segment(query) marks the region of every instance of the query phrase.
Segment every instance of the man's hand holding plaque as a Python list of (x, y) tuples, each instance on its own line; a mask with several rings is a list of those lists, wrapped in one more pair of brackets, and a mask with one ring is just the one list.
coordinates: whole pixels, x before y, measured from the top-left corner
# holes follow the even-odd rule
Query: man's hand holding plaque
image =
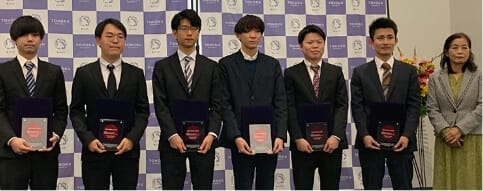
[(250, 146), (250, 147), (253, 151), (253, 152), (257, 154), (262, 153), (272, 154), (273, 150), (272, 152), (271, 125), (269, 124), (250, 124), (249, 126)]
[(377, 140), (381, 147), (380, 148), (384, 150), (391, 150), (396, 149), (395, 146), (398, 141), (399, 141), (400, 137), (400, 123), (395, 121), (379, 121), (377, 127)]
[(205, 133), (204, 122), (202, 121), (182, 121), (182, 130), (181, 128), (182, 133), (181, 136), (183, 140), (187, 152), (198, 152), (200, 148), (200, 146), (203, 141), (205, 137)]
[(110, 151), (118, 151), (118, 149), (117, 148), (123, 138), (124, 124), (125, 123), (121, 120), (115, 119), (100, 119), (99, 122), (100, 123), (99, 130), (99, 139), (102, 143), (104, 146), (105, 150)]

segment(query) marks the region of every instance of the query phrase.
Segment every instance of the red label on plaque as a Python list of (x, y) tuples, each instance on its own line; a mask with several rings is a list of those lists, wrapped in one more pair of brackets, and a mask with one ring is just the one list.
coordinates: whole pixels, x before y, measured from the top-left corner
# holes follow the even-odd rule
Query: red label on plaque
[(387, 124), (385, 125), (384, 125), (381, 129), (380, 133), (382, 138), (385, 139), (391, 139), (395, 136), (396, 132), (396, 128), (394, 126)]
[(29, 123), (26, 128), (26, 133), (28, 137), (28, 138), (33, 139), (38, 138), (41, 134), (42, 129), (41, 128), (40, 124), (34, 123)]
[(261, 129), (257, 129), (257, 131), (256, 129), (253, 135), (254, 136), (254, 140), (258, 143), (262, 143), (266, 141), (267, 136), (267, 132), (265, 130)]
[(321, 141), (324, 136), (324, 132), (322, 128), (320, 127), (315, 127), (310, 129), (310, 136), (312, 140), (317, 141)]
[(102, 133), (103, 138), (108, 141), (112, 141), (116, 139), (119, 135), (119, 129), (116, 125), (112, 124), (109, 124), (105, 125), (103, 130)]
[(187, 139), (191, 141), (194, 141), (198, 139), (201, 133), (200, 129), (201, 128), (195, 125), (191, 125), (186, 128), (186, 132), (185, 134)]

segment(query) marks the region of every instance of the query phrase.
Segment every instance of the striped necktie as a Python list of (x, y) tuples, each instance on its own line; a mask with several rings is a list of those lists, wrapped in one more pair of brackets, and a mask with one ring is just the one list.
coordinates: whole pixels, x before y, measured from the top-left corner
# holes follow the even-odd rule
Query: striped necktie
[(384, 63), (383, 62), (382, 67), (384, 70), (382, 80), (382, 87), (384, 95), (387, 101), (388, 92), (390, 83), (391, 75), (391, 67), (388, 63)]
[(29, 96), (33, 96), (35, 92), (34, 93), (35, 87), (35, 80), (33, 74), (33, 69), (35, 66), (31, 61), (27, 61), (24, 65), (25, 66), (27, 70), (26, 79), (27, 88)]
[(191, 92), (192, 78), (192, 73), (193, 73), (191, 68), (190, 67), (190, 63), (192, 59), (193, 58), (189, 56), (185, 56), (183, 59), (184, 73), (185, 78), (187, 82), (188, 91)]
[(314, 72), (313, 81), (313, 86), (316, 97), (318, 97), (319, 89), (319, 83), (320, 79), (319, 72), (320, 66), (318, 65), (311, 65), (310, 67), (313, 71)]

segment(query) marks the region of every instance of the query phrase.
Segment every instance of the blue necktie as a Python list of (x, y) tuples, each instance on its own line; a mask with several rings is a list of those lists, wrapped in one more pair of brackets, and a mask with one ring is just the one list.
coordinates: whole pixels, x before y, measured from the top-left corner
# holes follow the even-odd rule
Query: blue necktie
[(34, 67), (34, 65), (31, 61), (27, 61), (24, 65), (27, 69), (26, 79), (27, 87), (28, 92), (31, 97), (34, 95), (35, 83), (35, 79), (34, 79), (32, 71)]

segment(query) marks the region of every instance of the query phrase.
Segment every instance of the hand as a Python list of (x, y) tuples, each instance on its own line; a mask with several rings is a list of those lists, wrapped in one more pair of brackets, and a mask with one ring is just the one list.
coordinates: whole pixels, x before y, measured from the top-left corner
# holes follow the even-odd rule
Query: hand
[(170, 147), (177, 150), (181, 153), (185, 153), (187, 149), (183, 141), (179, 135), (176, 135), (169, 140)]
[(102, 153), (106, 152), (104, 145), (97, 139), (95, 139), (89, 143), (88, 147), (89, 151), (93, 152)]
[(408, 147), (409, 139), (405, 136), (401, 136), (398, 141), (394, 146), (393, 148), (394, 152), (398, 152), (402, 151)]
[(213, 140), (216, 138), (213, 135), (209, 134), (204, 138), (204, 139), (201, 144), (198, 150), (198, 153), (205, 154), (211, 149), (211, 144), (212, 146)]
[(462, 136), (462, 133), (458, 127), (452, 127), (447, 130), (444, 135), (443, 138), (444, 139), (446, 143), (448, 143), (452, 145), (458, 145), (457, 142), (459, 142)]
[(113, 154), (117, 155), (120, 155), (133, 149), (133, 144), (131, 140), (127, 138), (123, 138), (117, 147), (116, 146), (117, 152)]
[(446, 144), (447, 145), (454, 148), (458, 148), (462, 146), (463, 146), (464, 142), (464, 139), (460, 138), (459, 141), (457, 141), (454, 143), (445, 142)]
[(242, 137), (239, 137), (235, 139), (235, 144), (238, 150), (238, 152), (244, 154), (249, 155), (253, 155), (255, 154), (251, 149), (247, 143)]
[(284, 146), (283, 144), (283, 140), (282, 139), (277, 137), (276, 139), (275, 137), (274, 145), (272, 149), (272, 152), (268, 154), (276, 154), (282, 151)]
[(15, 153), (19, 155), (26, 154), (29, 152), (34, 151), (35, 151), (24, 139), (16, 137), (14, 137), (10, 143), (10, 146)]
[(296, 139), (295, 142), (297, 149), (298, 150), (302, 152), (305, 152), (310, 154), (311, 153), (314, 151), (312, 147), (308, 142), (307, 140), (303, 138), (298, 138), (300, 139)]
[(372, 136), (368, 135), (367, 135), (363, 137), (363, 143), (365, 147), (365, 148), (377, 150), (380, 150), (380, 144), (378, 142), (374, 140)]
[(323, 149), (324, 152), (331, 153), (336, 149), (339, 147), (339, 140), (334, 136), (330, 136), (327, 140)]
[(49, 152), (54, 148), (56, 144), (59, 140), (57, 136), (54, 135), (54, 133), (52, 133), (52, 137), (50, 139), (49, 137), (49, 141), (53, 144), (50, 144), (53, 146), (46, 148), (37, 150), (40, 152)]

